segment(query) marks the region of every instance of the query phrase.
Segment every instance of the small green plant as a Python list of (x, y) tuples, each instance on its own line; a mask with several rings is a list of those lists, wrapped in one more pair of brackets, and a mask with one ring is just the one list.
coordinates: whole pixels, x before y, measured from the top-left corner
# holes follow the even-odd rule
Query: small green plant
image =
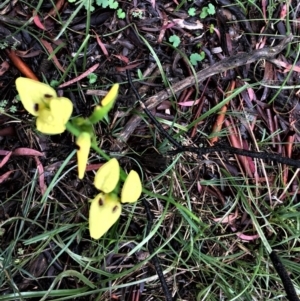
[(120, 7), (117, 11), (117, 15), (119, 19), (125, 19), (125, 13)]
[(1, 50), (5, 49), (9, 46), (7, 42), (3, 41), (5, 42), (1, 42), (0, 44), (0, 48)]
[(5, 111), (6, 106), (8, 102), (7, 100), (4, 100), (0, 101), (0, 113), (4, 113)]
[(173, 35), (169, 37), (169, 42), (173, 44), (172, 45), (176, 48), (179, 46), (180, 42), (180, 38), (176, 35)]
[(196, 14), (196, 8), (192, 7), (190, 8), (189, 8), (188, 12), (189, 16), (195, 16)]
[(18, 40), (14, 40), (16, 41), (12, 44), (13, 43), (8, 43), (7, 41), (3, 40), (0, 43), (0, 49), (3, 50), (9, 47), (13, 50), (15, 50), (18, 48), (16, 47), (20, 45), (20, 43)]
[(209, 3), (208, 6), (203, 7), (200, 15), (200, 18), (204, 19), (205, 18), (209, 15), (214, 15), (216, 13), (215, 6), (213, 4)]
[(84, 5), (87, 10), (94, 11), (95, 9), (96, 8), (92, 5), (96, 5), (105, 8), (109, 7), (109, 8), (113, 9), (117, 9), (118, 7), (118, 2), (114, 0), (77, 0), (79, 1), (73, 0), (67, 0), (71, 3), (75, 3), (77, 5), (80, 3), (84, 3)]
[(56, 88), (59, 86), (59, 81), (55, 80), (51, 80), (50, 85), (51, 87)]
[(141, 10), (135, 10), (137, 11), (132, 11), (132, 17), (140, 19), (144, 18), (143, 17), (143, 11)]
[(96, 83), (98, 77), (97, 76), (95, 73), (91, 73), (87, 75), (87, 77), (89, 80), (89, 84), (93, 84)]
[(205, 54), (202, 50), (199, 55), (199, 53), (192, 53), (190, 56), (190, 61), (192, 65), (196, 66), (198, 62), (202, 61), (205, 57)]
[(0, 113), (5, 113), (7, 111), (11, 113), (15, 113), (17, 110), (16, 106), (14, 105), (10, 106), (7, 110), (7, 107), (6, 109), (8, 102), (7, 100), (4, 100), (0, 101)]

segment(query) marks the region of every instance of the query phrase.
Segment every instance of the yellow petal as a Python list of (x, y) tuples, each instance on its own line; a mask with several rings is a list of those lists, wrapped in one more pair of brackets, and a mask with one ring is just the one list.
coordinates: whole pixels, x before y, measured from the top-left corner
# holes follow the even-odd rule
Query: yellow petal
[(113, 224), (117, 221), (121, 214), (121, 205), (117, 196), (108, 194), (100, 193), (92, 200), (89, 213), (89, 226), (90, 236), (95, 239), (98, 239), (106, 233)]
[(113, 104), (118, 95), (119, 85), (120, 84), (114, 84), (110, 90), (101, 102), (102, 107), (103, 106), (107, 106), (109, 104)]
[(22, 77), (16, 78), (16, 87), (18, 92), (20, 96), (21, 101), (26, 110), (31, 114), (35, 116), (38, 116), (39, 111), (43, 109), (48, 103), (51, 98), (57, 97), (56, 91), (48, 85), (34, 80)]
[(95, 175), (94, 184), (96, 188), (106, 193), (112, 192), (116, 187), (119, 181), (120, 173), (120, 169), (118, 161), (114, 158), (113, 158), (103, 165), (100, 168)]
[(89, 118), (90, 122), (93, 124), (94, 124), (102, 120), (106, 116), (113, 106), (116, 99), (118, 95), (119, 84), (114, 84), (113, 86), (101, 102), (101, 105), (97, 105), (94, 110), (92, 114)]
[(71, 101), (67, 98), (63, 97), (55, 97), (57, 98), (53, 98), (50, 102), (50, 109), (53, 115), (57, 121), (58, 123), (58, 121), (65, 125), (70, 118), (73, 110), (73, 105)]
[(78, 175), (79, 179), (82, 179), (84, 176), (84, 172), (85, 172), (89, 154), (91, 143), (91, 138), (89, 134), (85, 132), (82, 132), (77, 139), (76, 142), (79, 148), (77, 151), (78, 171)]
[(131, 170), (126, 179), (123, 186), (121, 194), (121, 202), (124, 203), (131, 203), (136, 202), (139, 198), (141, 194), (142, 190), (142, 186), (140, 178), (138, 174), (138, 173), (133, 170)]
[(54, 97), (49, 102), (48, 108), (44, 108), (38, 112), (38, 116), (36, 122), (37, 129), (41, 132), (47, 134), (59, 134), (65, 131), (65, 125), (69, 119), (72, 113), (73, 108), (73, 104), (69, 99), (62, 97)]
[(45, 134), (59, 134), (65, 131), (65, 125), (60, 122), (57, 122), (55, 118), (49, 109), (45, 108), (39, 112), (39, 115), (36, 120), (36, 126), (39, 131)]

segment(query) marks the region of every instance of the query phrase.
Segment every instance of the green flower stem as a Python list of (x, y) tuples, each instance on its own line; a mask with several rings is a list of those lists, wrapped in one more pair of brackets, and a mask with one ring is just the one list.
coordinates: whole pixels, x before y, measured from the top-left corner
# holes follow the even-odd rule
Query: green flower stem
[[(93, 142), (92, 141), (91, 146), (96, 153), (97, 153), (101, 156), (108, 161), (111, 159), (103, 150), (99, 148), (95, 142)], [(76, 137), (78, 137), (81, 133), (82, 132), (75, 127), (74, 126), (71, 122), (67, 122), (66, 127), (66, 128), (70, 133)], [(121, 169), (120, 176), (120, 177), (123, 182), (127, 178), (127, 174)]]
[(92, 142), (91, 145), (92, 148), (100, 155), (105, 159), (108, 161), (111, 159), (104, 151), (103, 153), (103, 150), (99, 148), (95, 142)]
[(78, 137), (79, 136), (81, 132), (75, 127), (73, 126), (71, 122), (67, 122), (66, 126), (65, 124), (67, 130), (73, 135), (76, 137)]

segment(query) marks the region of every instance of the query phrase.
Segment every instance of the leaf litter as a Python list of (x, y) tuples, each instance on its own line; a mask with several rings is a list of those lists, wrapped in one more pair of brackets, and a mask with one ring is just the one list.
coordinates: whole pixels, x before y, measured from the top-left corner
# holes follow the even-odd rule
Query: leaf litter
[[(97, 129), (101, 147), (108, 152), (121, 151), (141, 165), (147, 182), (151, 182), (165, 168), (172, 166), (173, 174), (167, 174), (146, 187), (157, 195), (148, 198), (155, 225), (160, 224), (151, 241), (165, 272), (167, 289), (179, 300), (198, 300), (210, 286), (209, 300), (231, 299), (240, 294), (241, 299), (277, 298), (284, 290), (280, 283), (272, 279), (268, 287), (257, 277), (263, 296), (250, 287), (248, 292), (227, 290), (225, 286), (241, 286), (241, 282), (226, 282), (226, 274), (237, 268), (243, 279), (251, 278), (259, 249), (266, 245), (256, 229), (261, 228), (266, 238), (293, 266), (299, 243), (296, 238), (286, 236), (287, 228), (292, 233), (297, 224), (299, 180), (299, 174), (285, 164), (278, 164), (224, 152), (200, 156), (187, 152), (182, 154), (175, 165), (168, 151), (173, 149), (151, 123), (137, 120), (134, 94), (129, 89), (126, 70), (132, 73), (133, 83), (152, 113), (169, 133), (184, 145), (196, 146), (214, 143), (250, 150), (270, 152), (299, 160), (299, 112), (297, 36), (299, 12), (292, 13), (286, 3), (273, 8), (264, 0), (253, 6), (248, 2), (246, 9), (223, 0), (217, 2), (200, 2), (186, 3), (145, 1), (119, 2), (119, 6), (126, 14), (125, 19), (118, 19), (115, 10), (98, 8), (90, 14), (82, 8), (75, 14), (76, 6), (66, 1), (57, 1), (55, 9), (51, 3), (42, 3), (36, 13), (31, 8), (37, 3), (14, 2), (1, 8), (0, 21), (1, 48), (4, 47), (2, 60), (9, 59), (10, 65), (1, 71), (2, 98), (14, 105), (16, 93), (12, 83), (21, 74), (44, 81), (64, 80), (58, 88), (73, 101), (77, 114), (87, 116), (92, 111), (97, 93), (104, 92), (112, 82), (122, 83), (119, 99), (108, 124)], [(24, 255), (15, 255), (14, 260), (20, 260), (22, 269), (31, 274), (30, 281), (17, 269), (6, 266), (18, 288), (18, 292), (29, 292), (38, 287), (41, 292), (51, 288), (55, 277), (65, 270), (83, 271), (83, 278), (75, 284), (72, 275), (66, 275), (57, 285), (57, 289), (87, 289), (86, 280), (104, 284), (98, 300), (157, 300), (168, 295), (157, 280), (156, 272), (148, 261), (139, 270), (136, 266), (142, 259), (135, 255), (140, 251), (149, 252), (144, 243), (141, 249), (135, 248), (142, 240), (146, 228), (145, 209), (140, 203), (136, 207), (131, 222), (126, 229), (121, 228), (126, 239), (118, 243), (119, 250), (109, 244), (99, 251), (100, 260), (92, 261), (92, 269), (75, 260), (76, 256), (94, 257), (96, 246), (89, 239), (87, 231), (83, 226), (88, 214), (87, 200), (96, 194), (92, 184), (94, 166), (102, 165), (97, 156), (91, 154), (89, 171), (83, 182), (78, 181), (73, 160), (67, 164), (68, 173), (55, 184), (45, 203), (43, 197), (64, 160), (76, 146), (68, 134), (44, 138), (34, 131), (32, 121), (19, 104), (13, 118), (0, 116), (1, 128), (14, 128), (1, 136), (1, 218), (4, 222), (1, 249), (8, 250), (10, 243), (23, 249)], [(215, 74), (166, 96), (163, 108), (148, 101), (168, 88), (172, 88), (205, 68), (209, 68), (228, 57), (232, 59), (230, 69)], [(235, 66), (238, 55), (277, 45), (290, 31), (295, 40), (271, 60), (259, 57), (253, 62)], [(75, 241), (62, 237), (71, 244), (67, 247), (59, 243), (60, 236), (54, 234), (45, 244), (33, 243), (28, 248), (22, 243), (39, 236), (45, 231), (53, 231), (61, 224), (73, 224), (72, 232), (65, 232), (66, 236), (77, 233)], [(6, 295), (14, 293), (8, 279), (2, 283), (2, 293)], [(97, 84), (89, 84), (87, 76), (92, 71), (99, 79)], [(163, 197), (170, 193), (172, 179), (173, 206)], [(290, 270), (299, 287), (299, 269)], [(273, 28), (267, 14), (280, 21)], [(99, 273), (103, 271), (120, 276), (114, 279)], [(226, 98), (226, 102), (212, 113), (209, 112)], [(124, 158), (121, 164), (137, 166)], [(296, 1), (290, 1), (290, 7), (298, 8)], [(193, 17), (187, 13), (191, 7), (195, 8)], [(161, 249), (170, 238), (170, 248)], [(130, 270), (124, 278), (121, 274), (124, 268)], [(126, 212), (120, 219), (125, 221), (130, 212)], [(15, 29), (16, 22), (23, 27), (20, 31)], [(128, 282), (126, 288), (113, 288)], [(14, 229), (18, 229), (20, 236), (14, 237)], [(201, 58), (191, 63), (190, 56)], [(125, 131), (129, 126), (134, 130), (129, 134)], [(90, 287), (90, 297), (97, 293)], [(194, 256), (193, 246), (200, 250)], [(212, 16), (203, 16), (203, 9)], [(25, 220), (22, 228), (19, 216)], [(73, 295), (75, 300), (87, 300)], [(86, 34), (90, 35), (85, 45)], [(113, 280), (114, 286), (107, 284)]]

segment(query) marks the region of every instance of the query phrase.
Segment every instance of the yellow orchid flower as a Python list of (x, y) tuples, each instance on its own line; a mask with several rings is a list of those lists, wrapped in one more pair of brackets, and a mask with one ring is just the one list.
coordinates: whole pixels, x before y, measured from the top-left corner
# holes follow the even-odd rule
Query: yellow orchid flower
[(120, 175), (120, 167), (118, 162), (117, 159), (113, 158), (114, 159), (111, 159), (100, 167), (95, 176), (94, 183), (95, 187), (100, 190), (106, 193), (109, 193), (113, 191), (116, 187), (119, 181)]
[(92, 200), (89, 213), (89, 228), (90, 236), (95, 239), (98, 239), (106, 233), (113, 224), (117, 221), (121, 214), (121, 205), (118, 198), (115, 194), (110, 194), (100, 193)]
[(121, 203), (132, 203), (136, 202), (139, 198), (142, 192), (142, 186), (140, 178), (137, 172), (133, 170), (131, 170), (126, 179), (123, 186), (121, 193)]
[(86, 132), (82, 132), (78, 137), (76, 141), (76, 143), (78, 147), (77, 153), (78, 169), (78, 175), (79, 179), (83, 179), (86, 168), (87, 163), (90, 149), (91, 143), (91, 138), (90, 134)]
[(121, 202), (115, 191), (119, 181), (120, 173), (120, 169), (118, 161), (114, 158), (103, 165), (101, 167), (97, 172), (94, 181), (94, 185), (102, 192), (95, 197), (91, 202), (91, 205), (89, 213), (89, 228), (91, 237), (98, 240), (117, 220), (121, 214), (121, 210), (122, 208), (121, 203), (132, 203), (137, 201), (141, 194), (142, 190), (142, 186), (140, 178), (136, 171), (131, 170), (125, 181), (121, 194)]
[(53, 98), (49, 101), (49, 107), (45, 107), (39, 111), (36, 121), (36, 125), (38, 130), (43, 133), (48, 134), (59, 134), (65, 131), (65, 125), (71, 116), (73, 109), (73, 105), (71, 101), (67, 98), (61, 97)]
[(73, 109), (73, 104), (68, 98), (58, 97), (54, 89), (47, 85), (31, 79), (21, 77), (16, 80), (16, 86), (20, 96), (21, 101), (27, 111), (32, 115), (37, 116), (36, 123), (37, 129), (41, 132), (47, 134), (59, 134), (65, 131), (65, 125), (71, 116)]

